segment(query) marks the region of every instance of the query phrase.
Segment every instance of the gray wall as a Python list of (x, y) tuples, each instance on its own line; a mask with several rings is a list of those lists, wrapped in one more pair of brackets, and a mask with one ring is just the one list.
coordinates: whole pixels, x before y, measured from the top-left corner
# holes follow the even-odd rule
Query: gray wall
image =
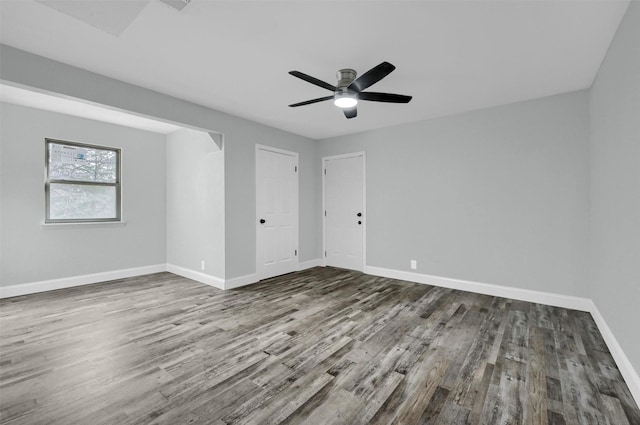
[(640, 310), (639, 306), (640, 298), (640, 2), (631, 2), (600, 69), (591, 91), (591, 296), (636, 370), (640, 372)]
[(14, 83), (62, 94), (198, 128), (208, 129), (225, 134), (225, 165), (226, 279), (255, 273), (255, 143), (291, 150), (299, 153), (300, 175), (300, 261), (320, 258), (320, 244), (318, 236), (320, 223), (319, 208), (315, 191), (319, 180), (319, 165), (315, 159), (316, 148), (312, 140), (207, 108), (58, 62), (4, 45), (0, 45), (0, 79)]
[[(165, 263), (166, 253), (165, 160), (165, 136), (157, 134), (25, 107), (2, 103), (0, 116), (1, 184), (2, 199), (0, 219), (1, 237), (0, 284), (4, 286)], [(46, 137), (122, 148), (123, 214), (127, 226), (75, 227), (42, 227), (45, 211), (44, 188), (44, 141)]]
[(417, 259), (419, 273), (578, 296), (588, 296), (587, 265), (588, 252), (589, 154), (589, 126), (588, 91), (572, 93), (322, 141), (319, 146), (319, 157), (363, 150), (367, 152), (367, 265), (409, 271), (410, 259)]
[[(167, 263), (221, 278), (225, 277), (224, 216), (224, 154), (207, 133), (184, 129), (167, 135)], [(201, 271), (201, 260), (205, 260), (205, 269)]]

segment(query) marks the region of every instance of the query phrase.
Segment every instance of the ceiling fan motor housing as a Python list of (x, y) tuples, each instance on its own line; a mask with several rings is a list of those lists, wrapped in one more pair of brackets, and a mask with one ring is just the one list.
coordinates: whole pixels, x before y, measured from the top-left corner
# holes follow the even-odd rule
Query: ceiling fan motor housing
[(335, 94), (338, 97), (348, 95), (352, 96), (356, 93), (347, 89), (350, 84), (356, 79), (357, 74), (355, 70), (351, 69), (341, 69), (336, 73), (336, 77), (338, 81)]
[(357, 75), (356, 71), (352, 69), (341, 69), (336, 73), (336, 77), (338, 81), (337, 88), (345, 88), (349, 86), (355, 79)]

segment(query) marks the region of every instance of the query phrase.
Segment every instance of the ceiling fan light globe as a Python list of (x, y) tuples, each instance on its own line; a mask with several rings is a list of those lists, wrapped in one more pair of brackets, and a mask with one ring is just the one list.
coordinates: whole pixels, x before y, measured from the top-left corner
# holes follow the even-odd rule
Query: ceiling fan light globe
[(334, 100), (334, 105), (340, 108), (345, 109), (352, 108), (356, 106), (358, 102), (356, 98), (351, 96), (339, 96), (341, 97), (336, 97)]

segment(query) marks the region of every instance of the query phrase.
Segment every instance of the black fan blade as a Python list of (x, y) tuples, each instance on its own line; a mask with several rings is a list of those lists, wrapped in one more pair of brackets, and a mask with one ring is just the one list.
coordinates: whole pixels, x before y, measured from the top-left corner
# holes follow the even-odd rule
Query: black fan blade
[(334, 98), (334, 96), (325, 96), (327, 97), (318, 98), (293, 104), (289, 105), (289, 107), (295, 107), (307, 105), (323, 101), (329, 100)]
[(364, 74), (359, 77), (349, 85), (348, 89), (358, 92), (364, 90), (382, 79), (392, 72), (395, 68), (395, 66), (387, 62), (384, 62), (371, 69)]
[(347, 119), (349, 119), (357, 117), (357, 108), (355, 107), (352, 108), (344, 109), (344, 113)]
[(413, 96), (409, 96), (397, 94), (384, 93), (372, 92), (361, 92), (357, 95), (359, 100), (372, 101), (380, 102), (399, 103), (407, 103), (411, 101), (412, 97)]
[(326, 89), (332, 91), (336, 91), (336, 87), (330, 84), (308, 75), (298, 71), (290, 71), (289, 74), (296, 77), (315, 85)]

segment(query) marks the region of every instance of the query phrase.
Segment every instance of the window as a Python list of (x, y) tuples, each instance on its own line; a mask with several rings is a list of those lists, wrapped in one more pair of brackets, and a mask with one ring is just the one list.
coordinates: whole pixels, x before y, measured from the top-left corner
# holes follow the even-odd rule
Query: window
[(45, 223), (94, 222), (121, 221), (120, 149), (51, 139), (45, 139), (46, 178), (45, 185), (46, 207)]

